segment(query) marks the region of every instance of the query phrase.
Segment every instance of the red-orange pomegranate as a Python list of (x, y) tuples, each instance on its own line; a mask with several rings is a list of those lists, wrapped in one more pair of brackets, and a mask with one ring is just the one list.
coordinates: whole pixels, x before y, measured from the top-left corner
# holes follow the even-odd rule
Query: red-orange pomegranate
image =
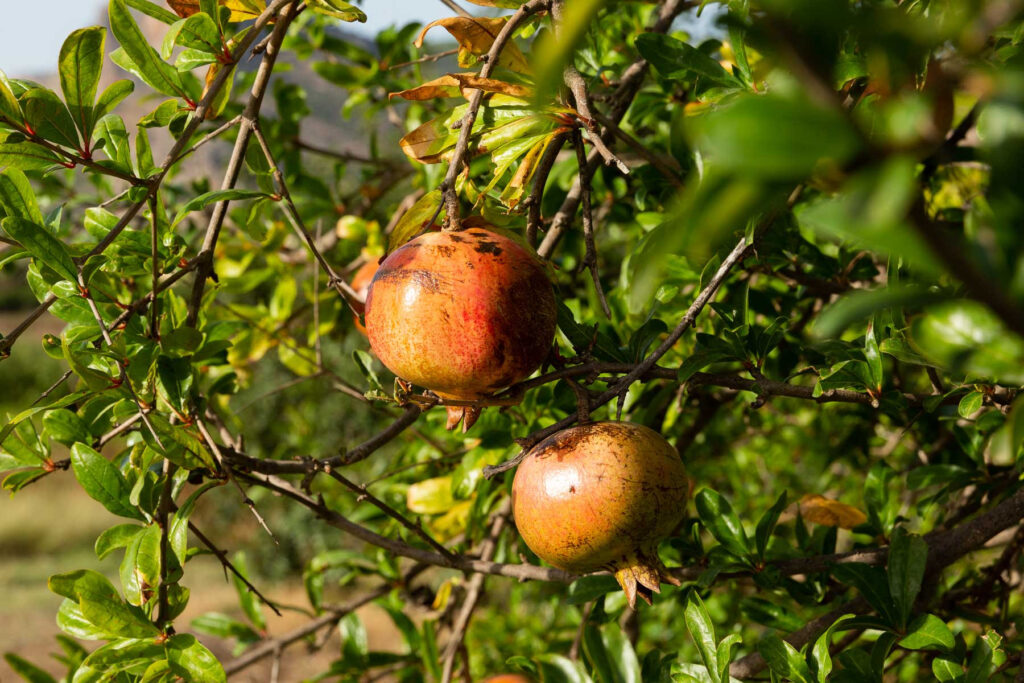
[(480, 683), (534, 683), (533, 679), (527, 676), (520, 674), (500, 674), (485, 679)]
[[(375, 256), (357, 270), (350, 284), (353, 290), (365, 301), (368, 294), (370, 284), (372, 279), (379, 267)], [(364, 336), (368, 335), (366, 329), (360, 318), (365, 312), (365, 303), (361, 304), (357, 303), (353, 305), (353, 317), (356, 329)]]
[[(398, 248), (383, 261), (373, 279), (366, 303), (365, 321), (371, 348), (386, 367), (402, 379), (434, 391), (441, 399), (471, 401), (483, 398), (530, 375), (543, 361), (551, 348), (556, 327), (556, 306), (553, 288), (541, 262), (529, 249), (510, 238), (481, 226), (460, 231), (427, 233)], [(461, 421), (465, 432), (480, 414), (475, 406), (448, 406), (448, 429), (454, 429)]]
[(668, 574), (657, 554), (657, 546), (684, 518), (690, 486), (679, 453), (658, 433), (641, 425), (624, 422), (598, 422), (575, 426), (552, 435), (534, 447), (518, 467), (512, 489), (513, 512), (520, 535), (533, 552), (553, 566), (578, 574), (602, 570), (612, 571), (625, 592), (632, 608), (638, 595), (650, 604), (652, 592), (659, 592), (661, 580), (679, 586), (678, 580)]

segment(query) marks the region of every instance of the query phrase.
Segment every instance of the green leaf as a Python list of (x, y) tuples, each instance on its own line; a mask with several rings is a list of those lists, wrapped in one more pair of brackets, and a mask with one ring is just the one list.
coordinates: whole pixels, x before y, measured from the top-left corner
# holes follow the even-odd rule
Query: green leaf
[(758, 554), (760, 558), (764, 559), (770, 538), (775, 527), (782, 512), (785, 508), (788, 501), (788, 492), (783, 492), (769, 510), (764, 513), (758, 522), (755, 532), (755, 541)]
[(0, 117), (4, 118), (14, 124), (20, 125), (23, 121), (23, 115), (20, 104), (12, 91), (10, 82), (5, 73), (0, 70)]
[(979, 303), (960, 300), (933, 306), (923, 315), (915, 317), (911, 325), (911, 341), (925, 357), (956, 373), (965, 373), (972, 377), (989, 378), (1012, 384), (1024, 384), (1024, 341), (1008, 331), (996, 315)]
[(77, 30), (70, 34), (63, 44), (59, 56), (59, 74), (62, 91), (70, 114), (88, 148), (95, 120), (94, 113), (94, 104), (105, 56), (105, 48), (106, 28), (96, 26)]
[(765, 637), (758, 645), (758, 650), (762, 655), (772, 671), (776, 674), (796, 683), (813, 683), (814, 679), (804, 658), (792, 645), (773, 634)]
[(62, 277), (72, 282), (77, 282), (77, 269), (71, 256), (63, 244), (47, 229), (38, 224), (16, 216), (10, 216), (2, 220), (2, 226), (7, 233), (31, 254), (36, 260), (52, 269)]
[(581, 662), (571, 660), (566, 657), (555, 654), (546, 654), (535, 657), (532, 661), (536, 664), (540, 679), (546, 683), (591, 683), (591, 679), (586, 675)]
[[(437, 188), (425, 194), (416, 201), (401, 217), (389, 236), (388, 241), (388, 254), (407, 242), (429, 229), (428, 223), (442, 204), (442, 192)], [(438, 219), (444, 215), (443, 210)]]
[(221, 34), (214, 20), (207, 13), (199, 12), (174, 23), (164, 37), (161, 50), (161, 57), (166, 61), (172, 56), (175, 45), (179, 45), (215, 55), (220, 54), (223, 48)]
[(67, 107), (52, 90), (44, 88), (35, 88), (26, 92), (21, 98), (26, 124), (30, 126), (36, 135), (50, 142), (72, 149), (79, 149), (81, 145), (73, 118)]
[(906, 220), (906, 215), (919, 190), (916, 175), (916, 160), (908, 157), (892, 157), (880, 166), (869, 168), (855, 175), (833, 196), (822, 196), (800, 205), (795, 210), (799, 224), (821, 235), (850, 242), (853, 246), (901, 258), (923, 271), (934, 274), (943, 272), (927, 246)]
[[(846, 329), (884, 311), (905, 308), (914, 308), (950, 298), (947, 293), (910, 285), (891, 284), (886, 287), (870, 290), (855, 290), (843, 296), (825, 308), (813, 323), (813, 330), (816, 337), (826, 339), (839, 337)], [(893, 339), (885, 339), (879, 349), (886, 353), (884, 346)]]
[(967, 419), (981, 409), (984, 397), (983, 393), (979, 391), (972, 391), (964, 395), (958, 405), (958, 412), (961, 417)]
[(120, 79), (112, 83), (104, 89), (94, 105), (92, 115), (93, 121), (98, 121), (112, 112), (116, 106), (134, 91), (134, 82), (127, 79)]
[(122, 47), (110, 54), (111, 59), (119, 66), (136, 75), (154, 90), (167, 95), (184, 98), (186, 92), (177, 70), (162, 60), (157, 52), (149, 43), (128, 9), (124, 0), (110, 0), (108, 11), (111, 30)]
[(898, 621), (885, 573), (880, 568), (858, 563), (841, 563), (830, 568), (836, 579), (843, 583), (853, 585), (877, 612), (890, 624)]
[(189, 394), (192, 384), (192, 367), (189, 358), (171, 358), (161, 354), (157, 359), (157, 385), (162, 397), (179, 412), (185, 413), (190, 399)]
[(264, 198), (269, 196), (265, 193), (258, 191), (239, 189), (228, 189), (226, 190), (216, 190), (204, 193), (193, 198), (180, 209), (170, 227), (172, 231), (189, 213), (204, 208), (209, 205), (217, 202), (243, 199)]
[(832, 670), (833, 666), (830, 650), (831, 635), (846, 622), (851, 619), (854, 615), (843, 615), (831, 624), (816, 640), (811, 651), (812, 664), (816, 674), (818, 683), (826, 683)]
[(127, 599), (130, 604), (141, 606), (146, 602), (160, 581), (160, 561), (161, 529), (157, 524), (151, 524), (143, 531), (135, 535), (126, 547), (124, 558), (120, 566), (120, 578)]
[(75, 599), (65, 599), (58, 610), (56, 622), (59, 628), (67, 634), (76, 638), (87, 640), (110, 640), (118, 637), (118, 635), (104, 630), (90, 623), (84, 616)]
[[(821, 108), (810, 102), (773, 95), (747, 95), (737, 97), (729, 104), (693, 120), (690, 131), (692, 142), (706, 156), (707, 164), (721, 170), (774, 180), (799, 180), (809, 175), (818, 165), (841, 166), (855, 155), (860, 145), (857, 136), (846, 119), (839, 111)], [(814, 135), (808, 135), (808, 131), (815, 131)]]
[(921, 588), (927, 562), (928, 550), (927, 544), (921, 537), (909, 533), (902, 527), (898, 527), (893, 533), (891, 540), (888, 563), (888, 579), (890, 592), (899, 618), (897, 625), (900, 629), (904, 627), (913, 609), (913, 605)]
[(51, 591), (77, 602), (82, 618), (102, 632), (111, 633), (130, 638), (142, 638), (155, 636), (160, 632), (137, 608), (133, 608), (123, 602), (111, 583), (101, 574), (92, 570), (79, 570), (72, 572), (51, 576), (47, 583)]
[(865, 343), (864, 352), (870, 380), (868, 387), (869, 393), (876, 397), (880, 395), (884, 378), (883, 373), (883, 367), (873, 323), (869, 323), (867, 332), (865, 336)]
[(125, 0), (128, 6), (156, 19), (165, 24), (170, 25), (174, 23), (179, 19), (178, 15), (148, 0)]
[(36, 195), (24, 173), (16, 168), (7, 168), (0, 175), (0, 204), (9, 216), (19, 217), (38, 225), (42, 225), (44, 220), (37, 203)]
[[(253, 625), (260, 631), (265, 631), (267, 627), (266, 621), (262, 611), (262, 602), (245, 584), (238, 576), (232, 574), (232, 579), (241, 607)], [(233, 556), (232, 561), (239, 573), (248, 579), (249, 575), (246, 559), (244, 553), (238, 552)]]
[(42, 420), (46, 434), (63, 444), (70, 447), (76, 442), (90, 440), (90, 435), (87, 424), (77, 414), (66, 409), (56, 409), (45, 413)]
[(95, 542), (94, 549), (98, 559), (102, 559), (112, 552), (116, 549), (128, 546), (136, 536), (146, 528), (137, 524), (124, 523), (109, 528), (102, 532)]
[(360, 349), (353, 350), (353, 359), (361, 374), (366, 378), (372, 389), (382, 391), (383, 387), (373, 367), (374, 361), (373, 357), (368, 353)]
[(173, 673), (188, 681), (202, 681), (206, 683), (223, 683), (227, 680), (223, 667), (216, 657), (193, 636), (189, 634), (176, 634), (169, 639), (165, 646), (167, 660)]
[(901, 647), (912, 650), (942, 650), (947, 651), (952, 650), (955, 644), (954, 637), (948, 626), (936, 616), (931, 614), (922, 614), (908, 627), (907, 634), (897, 643)]
[(341, 652), (342, 660), (350, 667), (354, 668), (365, 667), (366, 660), (369, 650), (367, 632), (359, 616), (355, 612), (350, 612), (341, 618), (338, 623), (338, 631), (341, 644)]
[(963, 667), (959, 662), (949, 659), (940, 657), (932, 660), (932, 670), (937, 680), (941, 683), (960, 683), (965, 680), (964, 671)]
[(632, 646), (616, 623), (603, 624), (601, 629), (589, 623), (584, 627), (583, 640), (584, 653), (594, 672), (598, 683), (640, 683), (640, 665)]
[(99, 502), (112, 513), (117, 515), (141, 520), (145, 519), (139, 510), (129, 503), (130, 487), (119, 469), (86, 444), (76, 443), (71, 450), (71, 460), (74, 474), (88, 495)]
[(685, 623), (691, 637), (696, 645), (702, 661), (713, 683), (721, 683), (722, 679), (720, 672), (716, 639), (713, 625), (706, 608), (695, 590), (691, 590), (687, 598), (684, 614)]
[(0, 147), (0, 167), (8, 166), (22, 170), (46, 170), (63, 163), (63, 160), (54, 153), (39, 145), (29, 142), (1, 142)]
[(645, 33), (638, 36), (636, 40), (636, 47), (639, 53), (652, 64), (662, 77), (668, 80), (701, 79), (709, 84), (737, 90), (743, 85), (716, 61), (700, 50), (678, 39), (663, 34)]
[(242, 643), (250, 643), (259, 640), (260, 636), (250, 626), (227, 615), (213, 612), (208, 612), (192, 620), (190, 625), (197, 631), (220, 638), (236, 638)]
[(351, 4), (342, 0), (312, 0), (311, 7), (314, 11), (335, 18), (348, 22), (355, 22), (366, 23), (367, 17), (363, 11)]
[(750, 550), (748, 537), (738, 517), (727, 500), (714, 490), (706, 488), (696, 495), (695, 504), (702, 523), (727, 551), (738, 557), (746, 557)]
[(57, 683), (55, 679), (47, 673), (26, 660), (13, 653), (5, 653), (4, 658), (10, 667), (16, 674), (29, 683)]
[(995, 670), (1005, 660), (1006, 655), (1000, 648), (1002, 638), (996, 631), (989, 631), (975, 641), (968, 667), (966, 683), (987, 683)]

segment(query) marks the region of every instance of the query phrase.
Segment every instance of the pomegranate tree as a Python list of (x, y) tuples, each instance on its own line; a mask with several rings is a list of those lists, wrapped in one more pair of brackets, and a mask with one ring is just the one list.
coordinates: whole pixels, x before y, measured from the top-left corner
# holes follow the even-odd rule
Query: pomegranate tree
[[(373, 278), (366, 303), (365, 323), (371, 347), (383, 364), (400, 378), (429, 389), (445, 400), (469, 402), (481, 399), (530, 375), (544, 360), (552, 344), (556, 326), (556, 306), (553, 289), (541, 262), (531, 251), (514, 240), (485, 227), (473, 227), (458, 232), (429, 232), (403, 245), (384, 260)], [(453, 430), (461, 420), (465, 432), (479, 416), (479, 408), (468, 405), (449, 405), (448, 428)]]
[(638, 595), (650, 604), (652, 592), (659, 592), (661, 580), (679, 586), (678, 580), (668, 574), (657, 554), (657, 545), (683, 520), (690, 485), (678, 452), (658, 433), (644, 426), (624, 422), (599, 422), (580, 425), (552, 435), (534, 447), (517, 469), (512, 490), (513, 512), (519, 532), (530, 549), (553, 566), (578, 574), (602, 570), (612, 571), (625, 592), (632, 608)]

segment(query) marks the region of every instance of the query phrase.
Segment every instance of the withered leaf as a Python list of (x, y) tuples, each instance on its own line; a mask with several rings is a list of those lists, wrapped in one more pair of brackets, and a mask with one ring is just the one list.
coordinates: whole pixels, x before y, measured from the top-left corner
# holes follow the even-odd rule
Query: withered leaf
[(807, 494), (801, 498), (798, 505), (803, 518), (814, 523), (826, 526), (834, 526), (847, 529), (851, 529), (867, 521), (866, 515), (860, 510), (850, 505), (815, 494)]
[(476, 74), (470, 73), (460, 73), (458, 74), (447, 74), (416, 87), (395, 93), (390, 93), (390, 97), (401, 97), (408, 100), (425, 100), (439, 98), (455, 97), (460, 94), (468, 98), (467, 90), (479, 89), (488, 92), (495, 92), (526, 99), (531, 93), (531, 89), (525, 86), (494, 79), (480, 77)]
[[(257, 18), (265, 8), (264, 0), (220, 0), (219, 4), (231, 10), (230, 21), (234, 22), (245, 21)], [(200, 8), (199, 0), (166, 0), (169, 7), (181, 17), (185, 18), (198, 12)]]
[[(434, 21), (424, 27), (414, 43), (417, 47), (421, 47), (426, 33), (435, 26), (443, 26), (456, 40), (460, 45), (459, 63), (463, 66), (469, 66), (468, 55), (479, 57), (487, 54), (497, 36), (507, 21), (508, 17), (462, 17), (449, 17)], [(528, 62), (517, 46), (510, 40), (502, 50), (498, 62), (500, 66), (519, 72), (529, 71)]]

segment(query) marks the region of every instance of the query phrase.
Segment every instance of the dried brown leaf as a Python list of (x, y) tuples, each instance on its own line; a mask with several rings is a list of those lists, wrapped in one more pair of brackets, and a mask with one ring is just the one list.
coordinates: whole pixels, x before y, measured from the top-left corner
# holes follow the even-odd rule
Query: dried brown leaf
[[(265, 3), (261, 0), (220, 0), (219, 4), (231, 9), (230, 21), (236, 22), (254, 19), (260, 15), (265, 8)], [(192, 15), (198, 12), (200, 8), (199, 0), (167, 0), (167, 4), (175, 13), (184, 18)]]
[(452, 97), (462, 94), (468, 98), (467, 90), (479, 89), (488, 92), (493, 92), (526, 99), (532, 94), (531, 89), (525, 86), (494, 79), (482, 78), (472, 73), (461, 73), (459, 74), (448, 74), (413, 88), (399, 92), (391, 93), (390, 97), (401, 97), (408, 100), (423, 100)]
[[(467, 54), (480, 57), (488, 53), (495, 39), (507, 21), (509, 17), (464, 17), (459, 16), (445, 18), (432, 22), (424, 27), (414, 43), (417, 47), (421, 47), (426, 33), (435, 26), (442, 26), (456, 39), (460, 47), (459, 61), (461, 65), (469, 65), (465, 58)], [(516, 45), (510, 41), (504, 46), (498, 61), (500, 66), (524, 73), (529, 70), (528, 62)]]
[(826, 526), (835, 526), (847, 529), (851, 529), (867, 521), (867, 516), (860, 510), (850, 505), (815, 494), (807, 494), (799, 501), (798, 505), (803, 518), (814, 523)]

